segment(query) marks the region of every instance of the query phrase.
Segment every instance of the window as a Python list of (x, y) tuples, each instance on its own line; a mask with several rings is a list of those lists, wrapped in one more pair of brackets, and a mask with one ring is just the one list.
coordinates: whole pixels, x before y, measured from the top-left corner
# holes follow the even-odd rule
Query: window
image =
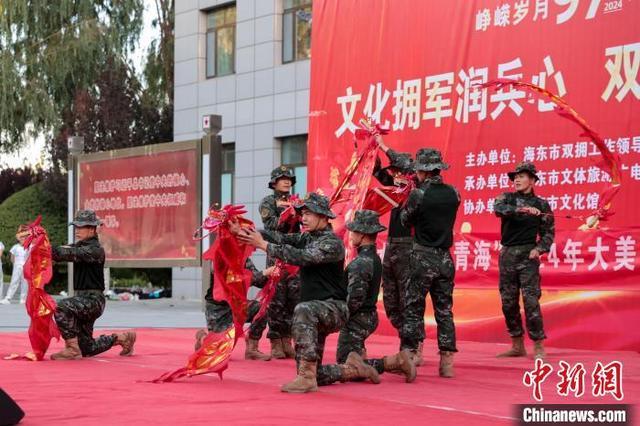
[(307, 186), (307, 135), (301, 135), (297, 136), (287, 137), (281, 139), (281, 164), (293, 169), (296, 177), (296, 183), (292, 190), (292, 194), (297, 194), (301, 197), (306, 196)]
[(306, 59), (310, 58), (311, 50), (311, 28), (312, 6), (312, 0), (284, 0), (283, 29), (283, 63)]
[(235, 144), (230, 143), (228, 144), (223, 144), (221, 154), (222, 157), (221, 162), (221, 206), (234, 203), (234, 183), (235, 161)]
[(236, 9), (235, 5), (216, 9), (207, 14), (206, 53), (206, 76), (207, 78), (231, 74), (235, 72), (235, 37)]

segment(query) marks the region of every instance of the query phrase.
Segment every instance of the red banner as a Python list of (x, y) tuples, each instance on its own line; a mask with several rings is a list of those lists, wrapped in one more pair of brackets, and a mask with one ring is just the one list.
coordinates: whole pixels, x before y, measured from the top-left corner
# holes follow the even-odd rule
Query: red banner
[[(640, 63), (640, 33), (634, 23), (640, 15), (640, 4), (633, 2), (603, 2), (597, 0), (551, 1), (441, 1), (417, 2), (408, 0), (346, 1), (314, 1), (313, 62), (310, 106), (309, 189), (319, 188), (331, 194), (353, 153), (353, 135), (360, 117), (371, 116), (392, 131), (384, 139), (393, 149), (414, 153), (420, 147), (437, 147), (452, 168), (444, 173), (445, 180), (458, 188), (462, 197), (452, 252), (458, 268), (457, 284), (468, 287), (496, 287), (500, 221), (493, 213), (493, 202), (500, 193), (513, 190), (507, 175), (520, 160), (533, 160), (541, 171), (537, 193), (548, 200), (555, 213), (557, 234), (552, 253), (543, 260), (546, 288), (640, 289), (637, 272), (639, 228), (633, 198), (640, 188), (640, 87), (637, 80)], [(579, 231), (589, 215), (597, 209), (600, 197), (612, 179), (599, 165), (602, 155), (576, 124), (557, 115), (550, 100), (513, 87), (487, 88), (479, 85), (500, 77), (531, 82), (561, 96), (602, 135), (609, 149), (621, 157), (622, 186), (610, 205), (614, 215), (600, 224), (600, 231)]]
[[(313, 8), (308, 189), (333, 193), (351, 159), (355, 131), (360, 119), (370, 116), (391, 132), (383, 138), (391, 148), (414, 155), (419, 147), (437, 147), (451, 168), (443, 173), (444, 179), (458, 188), (463, 199), (455, 227), (455, 243), (451, 250), (457, 268), (454, 310), (462, 339), (493, 341), (507, 340), (497, 291), (500, 221), (493, 213), (494, 200), (500, 193), (514, 191), (507, 175), (522, 160), (533, 160), (541, 171), (536, 193), (549, 202), (556, 217), (556, 238), (550, 254), (542, 259), (543, 308), (551, 344), (561, 346), (637, 350), (640, 346), (640, 333), (623, 327), (635, 315), (628, 305), (638, 302), (640, 291), (638, 244), (640, 233), (635, 197), (640, 187), (640, 57), (639, 2), (588, 0), (430, 0), (314, 0)], [(514, 86), (485, 88), (481, 84), (498, 79), (510, 79), (536, 84), (563, 98), (604, 140), (608, 149), (620, 158), (621, 187), (610, 203), (611, 217), (600, 222), (598, 230), (584, 230), (587, 219), (598, 207), (613, 179), (602, 165), (603, 155), (580, 126), (557, 113), (550, 99)], [(379, 330), (395, 334), (384, 321)], [(585, 319), (576, 325), (575, 318)]]
[(104, 222), (104, 226), (100, 229), (100, 237), (109, 261), (128, 260), (197, 260), (197, 244), (192, 238), (193, 232), (198, 226), (198, 185), (197, 154), (194, 149), (104, 160), (80, 162), (79, 170), (79, 205), (81, 209), (93, 209)]

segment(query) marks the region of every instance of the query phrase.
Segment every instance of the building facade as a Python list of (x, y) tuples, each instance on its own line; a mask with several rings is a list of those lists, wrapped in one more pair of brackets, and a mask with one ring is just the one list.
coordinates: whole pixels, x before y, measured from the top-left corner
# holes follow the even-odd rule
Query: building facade
[[(202, 138), (202, 117), (215, 113), (222, 116), (223, 165), (221, 172), (223, 204), (231, 202), (247, 206), (249, 218), (261, 226), (258, 206), (261, 199), (270, 192), (267, 186), (271, 169), (282, 164), (295, 168), (298, 181), (293, 191), (303, 196), (306, 191), (306, 154), (308, 123), (310, 72), (311, 12), (312, 0), (177, 0), (175, 4), (175, 58), (174, 141)], [(173, 268), (173, 297), (193, 299), (201, 297), (201, 268)], [(259, 267), (264, 264), (264, 256), (255, 255), (254, 259)]]

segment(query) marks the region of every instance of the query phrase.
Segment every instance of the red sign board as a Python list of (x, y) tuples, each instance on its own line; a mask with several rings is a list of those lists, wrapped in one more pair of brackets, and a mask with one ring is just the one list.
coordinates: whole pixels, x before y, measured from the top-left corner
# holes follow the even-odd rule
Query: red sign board
[(198, 152), (195, 148), (183, 150), (92, 161), (81, 160), (79, 167), (78, 202), (79, 209), (93, 209), (104, 222), (104, 226), (100, 228), (100, 239), (106, 250), (108, 261), (129, 261), (164, 262), (169, 266), (172, 261), (198, 261), (197, 243), (192, 240), (193, 231), (199, 226)]

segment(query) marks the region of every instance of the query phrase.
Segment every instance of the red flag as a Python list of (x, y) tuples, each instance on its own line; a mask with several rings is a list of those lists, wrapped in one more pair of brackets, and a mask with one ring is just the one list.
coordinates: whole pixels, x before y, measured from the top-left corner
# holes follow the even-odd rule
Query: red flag
[(253, 222), (241, 216), (246, 212), (243, 206), (236, 206), (228, 205), (219, 210), (211, 209), (201, 228), (194, 233), (194, 238), (201, 239), (206, 236), (197, 236), (201, 229), (218, 234), (214, 244), (203, 254), (203, 258), (212, 261), (213, 277), (213, 286), (212, 297), (218, 301), (226, 301), (231, 308), (233, 320), (233, 326), (221, 333), (210, 332), (204, 339), (201, 348), (190, 356), (185, 367), (166, 373), (151, 382), (155, 383), (170, 382), (183, 377), (211, 373), (216, 373), (222, 378), (222, 373), (228, 366), (228, 361), (237, 341), (243, 335), (243, 326), (247, 317), (247, 300), (246, 296), (251, 280), (251, 274), (245, 267), (246, 260), (255, 248), (239, 242), (229, 229), (229, 222), (237, 219), (241, 227), (254, 229)]
[(201, 348), (190, 356), (185, 367), (164, 374), (152, 381), (154, 383), (158, 383), (171, 382), (180, 378), (210, 373), (217, 373), (222, 379), (222, 372), (228, 368), (228, 361), (235, 346), (235, 327), (233, 326), (221, 333), (210, 332), (203, 340)]
[(260, 308), (253, 321), (255, 321), (261, 318), (265, 315), (269, 305), (274, 296), (275, 296), (277, 284), (284, 278), (293, 276), (298, 273), (299, 267), (287, 264), (280, 259), (276, 259), (274, 266), (274, 270), (268, 279), (266, 285), (257, 293), (257, 299), (260, 304)]
[[(257, 299), (260, 304), (260, 308), (253, 320), (257, 320), (261, 318), (265, 315), (269, 305), (275, 295), (277, 283), (286, 276), (290, 277), (298, 273), (299, 267), (293, 265), (289, 265), (280, 259), (276, 259), (274, 265), (274, 269), (267, 282), (257, 295)], [(281, 213), (278, 222), (278, 227), (285, 224), (289, 230), (295, 229), (297, 224), (300, 222), (300, 217), (295, 210), (295, 206), (300, 203), (300, 199), (296, 195), (292, 195), (289, 200), (291, 204)]]
[(24, 358), (32, 360), (42, 360), (53, 338), (59, 340), (60, 334), (53, 316), (56, 309), (56, 304), (52, 297), (46, 293), (44, 288), (52, 278), (52, 266), (51, 247), (46, 230), (41, 225), (41, 215), (20, 234), (26, 237), (23, 246), (30, 251), (27, 261), (24, 266), (24, 277), (29, 285), (26, 303), (27, 312), (31, 320), (28, 333), (33, 353), (29, 353), (23, 356), (13, 354), (5, 359), (17, 359)]
[(368, 190), (362, 208), (376, 211), (380, 216), (388, 212), (392, 209), (403, 205), (407, 199), (412, 189), (416, 188), (412, 177), (407, 180), (407, 185), (399, 186), (389, 186), (375, 187)]
[(383, 129), (378, 125), (374, 126), (368, 121), (360, 120), (361, 128), (357, 129), (355, 134), (356, 140), (366, 140), (365, 144), (361, 152), (357, 153), (347, 169), (343, 178), (330, 199), (330, 204), (332, 208), (344, 203), (341, 210), (337, 215), (343, 219), (343, 224), (338, 223), (335, 230), (337, 234), (342, 236), (346, 249), (345, 263), (348, 263), (354, 256), (355, 252), (348, 242), (348, 234), (344, 225), (352, 218), (356, 211), (362, 209), (366, 198), (376, 160), (378, 149), (378, 145), (375, 139), (376, 135), (389, 133), (387, 129)]

